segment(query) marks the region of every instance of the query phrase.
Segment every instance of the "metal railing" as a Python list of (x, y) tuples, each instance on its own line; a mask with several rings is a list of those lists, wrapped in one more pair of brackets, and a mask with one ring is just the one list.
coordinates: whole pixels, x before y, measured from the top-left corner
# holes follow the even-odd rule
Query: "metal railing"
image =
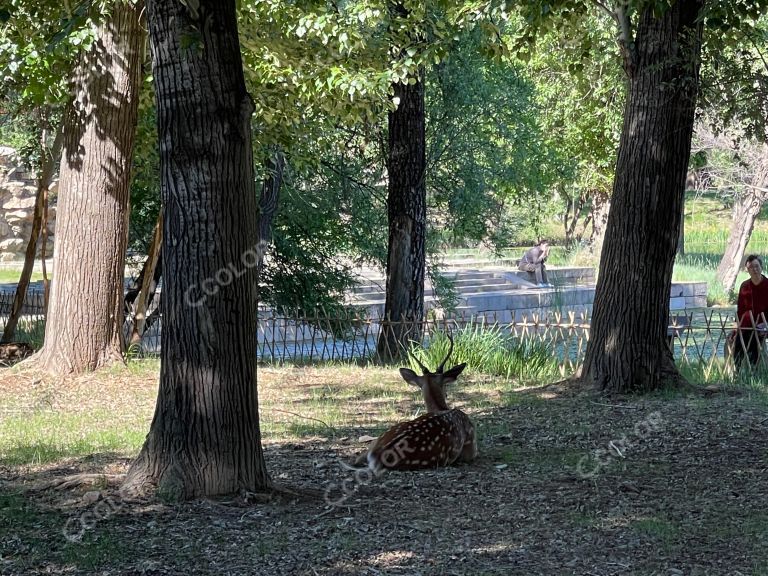
[[(256, 355), (261, 362), (281, 364), (323, 362), (378, 361), (380, 357), (377, 347), (382, 330), (405, 331), (411, 334), (415, 345), (427, 346), (437, 332), (456, 332), (469, 327), (499, 330), (519, 342), (543, 345), (557, 359), (562, 373), (572, 373), (581, 365), (589, 336), (590, 318), (588, 313), (537, 313), (518, 314), (512, 322), (497, 322), (496, 312), (448, 317), (441, 317), (431, 312), (421, 321), (387, 322), (382, 318), (369, 316), (364, 310), (353, 308), (327, 313), (320, 310), (311, 312), (277, 311), (263, 307), (259, 310)], [(669, 344), (679, 366), (688, 365), (709, 368), (729, 366), (731, 352), (727, 340), (735, 323), (735, 310), (731, 308), (697, 308), (676, 311), (671, 315), (668, 331)], [(38, 306), (33, 299), (25, 306), (19, 327), (19, 340), (25, 341), (25, 329), (41, 330), (45, 317), (41, 301)], [(141, 354), (159, 355), (162, 315), (148, 329), (142, 340)], [(9, 314), (14, 294), (0, 293), (0, 329)]]

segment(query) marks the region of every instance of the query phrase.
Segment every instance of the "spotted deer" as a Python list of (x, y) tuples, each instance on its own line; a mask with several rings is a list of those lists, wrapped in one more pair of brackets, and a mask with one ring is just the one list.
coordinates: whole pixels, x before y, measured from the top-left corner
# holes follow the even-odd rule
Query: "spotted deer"
[(468, 416), (459, 409), (449, 409), (445, 395), (446, 386), (455, 381), (467, 365), (463, 363), (443, 371), (453, 349), (453, 341), (450, 337), (450, 347), (447, 355), (435, 372), (430, 372), (418, 359), (414, 358), (424, 373), (421, 377), (409, 368), (400, 368), (400, 373), (406, 382), (421, 388), (427, 413), (415, 419), (400, 423), (392, 427), (370, 445), (367, 455), (368, 468), (378, 474), (385, 469), (396, 470), (409, 470), (428, 469), (451, 465), (457, 462), (470, 462), (476, 458), (478, 450), (474, 427)]

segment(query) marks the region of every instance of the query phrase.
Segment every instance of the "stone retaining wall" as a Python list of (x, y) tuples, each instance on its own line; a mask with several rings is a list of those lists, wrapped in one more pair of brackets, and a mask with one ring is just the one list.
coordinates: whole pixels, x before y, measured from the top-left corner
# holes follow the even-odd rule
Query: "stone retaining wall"
[[(23, 259), (31, 232), (37, 186), (35, 174), (28, 171), (22, 164), (16, 153), (12, 148), (0, 146), (0, 261)], [(50, 255), (53, 251), (53, 235), (55, 220), (55, 206), (50, 206), (48, 214), (48, 240), (45, 252)], [(50, 192), (55, 193), (55, 185)]]

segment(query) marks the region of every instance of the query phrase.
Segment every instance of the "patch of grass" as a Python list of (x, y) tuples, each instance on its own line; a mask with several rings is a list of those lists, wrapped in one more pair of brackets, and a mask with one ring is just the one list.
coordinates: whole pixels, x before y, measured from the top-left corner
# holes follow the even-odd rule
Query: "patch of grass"
[(12, 466), (37, 466), (66, 459), (106, 453), (130, 456), (136, 453), (142, 444), (152, 417), (157, 391), (157, 360), (116, 366), (97, 372), (70, 379), (58, 379), (35, 373), (18, 372), (5, 381), (17, 383), (0, 389), (0, 463)]
[[(720, 255), (701, 253), (687, 253), (686, 255), (678, 256), (676, 260), (673, 272), (673, 281), (691, 281), (707, 283), (707, 305), (712, 306), (716, 305), (721, 306), (733, 305), (736, 301), (736, 294), (726, 290), (716, 277), (716, 272), (720, 259)], [(736, 286), (748, 277), (743, 271), (737, 278)]]
[[(93, 529), (85, 531), (81, 540), (70, 540), (64, 535), (67, 526), (78, 526), (80, 517), (67, 515), (54, 509), (44, 509), (19, 491), (0, 491), (0, 558), (21, 570), (19, 574), (43, 564), (52, 568), (57, 566), (67, 572), (74, 570), (78, 573), (97, 569), (105, 565), (119, 564), (121, 558), (127, 558), (130, 551), (119, 537), (110, 531), (109, 518), (100, 519), (93, 525)], [(90, 510), (81, 510), (82, 515)]]
[(144, 358), (140, 359), (128, 360), (125, 365), (115, 364), (108, 368), (109, 373), (120, 374), (126, 372), (131, 375), (142, 378), (156, 376), (159, 378), (160, 364), (160, 358)]
[[(734, 390), (746, 395), (752, 401), (768, 406), (768, 367), (759, 365), (755, 367), (749, 366), (746, 361), (740, 372), (734, 374), (732, 364), (722, 359), (718, 359), (705, 363), (678, 363), (678, 369), (687, 381), (702, 386), (713, 385), (728, 390)], [(660, 391), (656, 394), (666, 399), (671, 399), (686, 393), (671, 388)]]
[(0, 462), (6, 465), (39, 465), (58, 461), (65, 458), (81, 457), (98, 453), (117, 453), (127, 455), (135, 453), (142, 445), (146, 433), (143, 420), (131, 422), (126, 426), (116, 426), (115, 414), (105, 410), (96, 410), (85, 413), (64, 413), (46, 410), (24, 415), (3, 418), (0, 422)]
[(574, 470), (584, 455), (583, 451), (569, 448), (552, 448), (547, 450), (538, 450), (526, 458), (526, 464), (532, 464), (540, 470), (563, 470)]
[(117, 534), (108, 531), (108, 521), (102, 521), (102, 525), (93, 530), (86, 531), (81, 541), (75, 542), (68, 542), (63, 548), (61, 554), (61, 560), (64, 564), (77, 566), (78, 570), (96, 570), (103, 566), (112, 566), (119, 565), (121, 560), (129, 558), (133, 552), (129, 546), (123, 543), (123, 539)]
[[(499, 376), (525, 383), (541, 384), (553, 381), (559, 377), (558, 363), (551, 350), (545, 345), (528, 340), (520, 341), (504, 333), (498, 324), (489, 325), (483, 322), (471, 322), (453, 334), (454, 345), (451, 362), (455, 365), (466, 361), (469, 371)], [(410, 353), (431, 369), (435, 369), (447, 354), (450, 344), (447, 335), (441, 332), (436, 332), (427, 349), (422, 349), (418, 346), (412, 346)], [(419, 370), (418, 365), (413, 361), (412, 369)]]
[(640, 518), (632, 521), (630, 526), (633, 530), (641, 535), (651, 538), (657, 541), (661, 544), (665, 551), (670, 551), (678, 540), (680, 531), (679, 527), (661, 516), (654, 517)]
[(268, 440), (282, 440), (312, 435), (330, 437), (350, 434), (350, 429), (358, 427), (378, 428), (413, 417), (418, 409), (423, 409), (421, 394), (416, 388), (405, 383), (394, 368), (386, 369), (374, 367), (365, 368), (346, 366), (263, 369), (259, 375), (260, 419), (263, 437)]
[[(18, 283), (21, 273), (22, 264), (20, 262), (18, 269), (0, 269), (0, 284), (6, 283), (10, 284), (14, 284)], [(43, 279), (42, 272), (32, 272), (31, 279), (32, 282), (38, 281)], [(51, 277), (49, 273), (49, 281)]]
[(45, 333), (45, 318), (40, 318), (31, 320), (24, 318), (20, 318), (16, 328), (14, 340), (16, 341), (29, 343), (34, 349), (39, 350), (43, 345)]
[(700, 385), (707, 385), (730, 381), (733, 377), (732, 370), (723, 359), (716, 359), (707, 363), (697, 362), (695, 363), (678, 361), (677, 366), (681, 375), (685, 377), (687, 381)]
[(600, 521), (597, 515), (593, 513), (574, 511), (569, 514), (569, 523), (581, 528), (591, 528), (597, 526)]
[(516, 430), (515, 422), (508, 420), (485, 418), (476, 418), (474, 422), (478, 437), (481, 441), (485, 438), (492, 438), (500, 436), (514, 434)]

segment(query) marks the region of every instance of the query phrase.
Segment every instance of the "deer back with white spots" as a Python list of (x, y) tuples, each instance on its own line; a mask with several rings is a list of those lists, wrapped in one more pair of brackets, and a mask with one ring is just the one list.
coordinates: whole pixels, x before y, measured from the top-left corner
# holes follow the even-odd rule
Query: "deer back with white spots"
[(468, 416), (460, 410), (448, 408), (445, 395), (446, 386), (455, 381), (467, 365), (463, 363), (444, 371), (444, 367), (452, 352), (454, 341), (450, 338), (450, 347), (447, 355), (435, 372), (430, 372), (418, 359), (414, 358), (424, 372), (421, 377), (409, 368), (401, 368), (400, 373), (407, 382), (420, 388), (426, 405), (427, 413), (413, 420), (399, 423), (388, 430), (371, 445), (367, 455), (368, 468), (377, 473), (384, 469), (399, 470), (430, 469), (449, 465), (459, 462), (471, 462), (477, 455), (477, 444), (474, 427)]

